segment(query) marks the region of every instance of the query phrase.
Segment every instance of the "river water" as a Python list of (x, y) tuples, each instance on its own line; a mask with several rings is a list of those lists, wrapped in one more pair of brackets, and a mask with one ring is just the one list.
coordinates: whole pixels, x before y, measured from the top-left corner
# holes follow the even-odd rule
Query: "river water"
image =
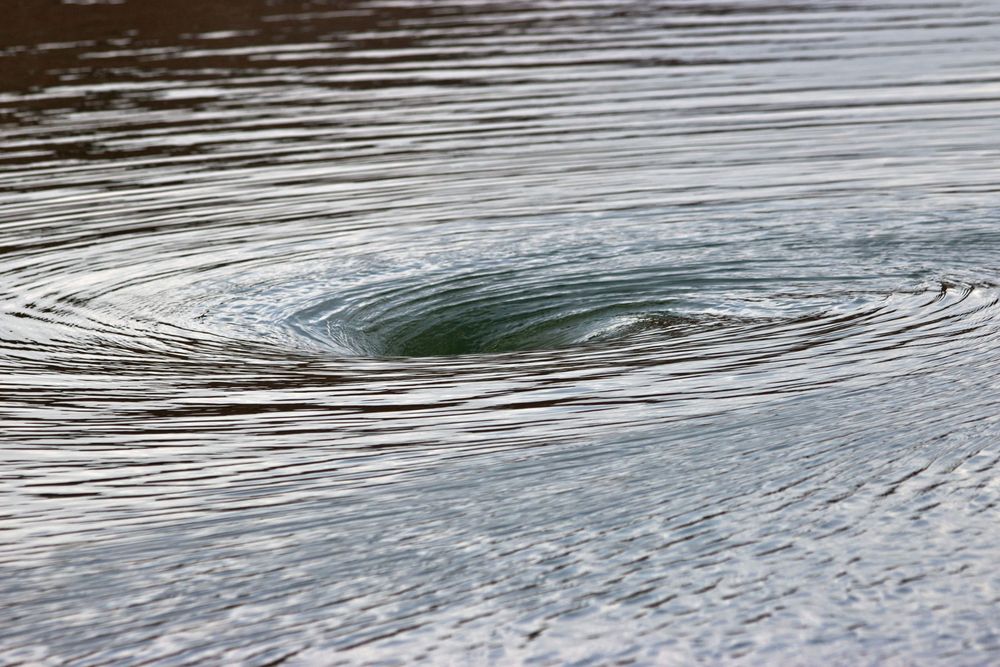
[(345, 1), (12, 0), (0, 37), (0, 665), (596, 664), (995, 664), (1000, 662), (1000, 30), (1000, 6), (991, 0)]

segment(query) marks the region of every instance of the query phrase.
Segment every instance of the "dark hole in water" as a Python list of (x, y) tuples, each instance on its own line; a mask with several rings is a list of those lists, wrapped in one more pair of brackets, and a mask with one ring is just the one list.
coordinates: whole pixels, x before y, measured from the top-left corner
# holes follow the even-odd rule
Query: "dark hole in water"
[(385, 356), (429, 357), (558, 349), (590, 344), (609, 343), (642, 334), (680, 335), (680, 328), (695, 325), (694, 320), (672, 315), (623, 313), (613, 318), (585, 312), (545, 318), (540, 321), (500, 320), (483, 319), (474, 321), (448, 320), (426, 328), (418, 327), (382, 338), (379, 354)]
[(334, 337), (341, 346), (358, 355), (377, 357), (442, 357), (552, 350), (585, 346), (626, 344), (629, 340), (675, 337), (707, 328), (722, 326), (724, 318), (686, 316), (670, 313), (636, 311), (634, 303), (620, 306), (605, 306), (600, 308), (565, 312), (558, 308), (533, 312), (520, 312), (515, 309), (472, 309), (461, 312), (451, 309), (412, 318), (397, 317), (345, 334), (347, 328), (332, 322), (327, 322), (327, 331), (338, 332)]

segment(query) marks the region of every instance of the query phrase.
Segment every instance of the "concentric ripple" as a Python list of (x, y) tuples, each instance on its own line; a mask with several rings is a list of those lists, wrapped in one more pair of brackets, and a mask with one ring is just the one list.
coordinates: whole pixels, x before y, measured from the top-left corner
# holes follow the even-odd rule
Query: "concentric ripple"
[(1000, 662), (998, 547), (1000, 371), (1000, 126), (1000, 7), (987, 0), (882, 2), (632, 1), (444, 2), (252, 0), (91, 2), (15, 3), (0, 27), (0, 573), (0, 665), (626, 664), (981, 665)]

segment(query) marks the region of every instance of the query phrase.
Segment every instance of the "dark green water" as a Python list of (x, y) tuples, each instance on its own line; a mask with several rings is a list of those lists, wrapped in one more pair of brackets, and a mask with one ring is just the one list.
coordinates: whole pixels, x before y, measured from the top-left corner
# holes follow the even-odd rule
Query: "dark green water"
[(1000, 663), (1000, 423), (1000, 5), (984, 0), (873, 2), (705, 2), (349, 2), (236, 0), (202, 3), (13, 0), (0, 30), (0, 665), (668, 664), (811, 665), (983, 665)]

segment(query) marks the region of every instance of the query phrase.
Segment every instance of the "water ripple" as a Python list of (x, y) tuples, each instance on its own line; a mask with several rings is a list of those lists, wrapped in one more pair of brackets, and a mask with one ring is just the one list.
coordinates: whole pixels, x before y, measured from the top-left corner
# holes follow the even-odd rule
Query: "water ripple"
[(155, 1), (15, 4), (0, 30), (0, 483), (0, 595), (8, 615), (0, 630), (0, 664), (744, 664), (991, 664), (1000, 656), (996, 530), (998, 478), (996, 370), (1000, 365), (997, 199), (1000, 92), (996, 53), (1000, 12), (986, 0), (879, 2), (391, 2), (225, 2), (186, 7)]

